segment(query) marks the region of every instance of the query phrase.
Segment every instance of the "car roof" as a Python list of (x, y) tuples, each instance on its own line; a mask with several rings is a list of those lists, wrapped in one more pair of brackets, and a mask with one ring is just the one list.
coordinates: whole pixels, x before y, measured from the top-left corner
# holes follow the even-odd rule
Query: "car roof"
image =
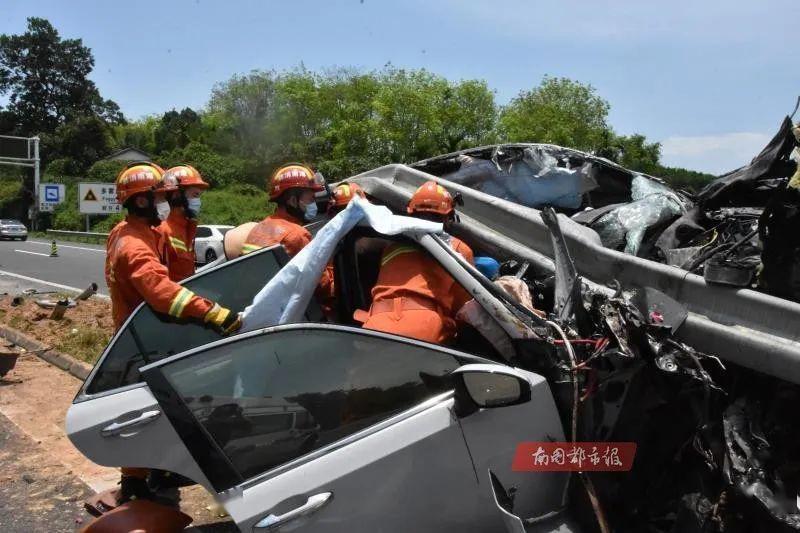
[(18, 221), (20, 220), (12, 219), (0, 219), (0, 223), (9, 224), (18, 224), (22, 225), (22, 222)]

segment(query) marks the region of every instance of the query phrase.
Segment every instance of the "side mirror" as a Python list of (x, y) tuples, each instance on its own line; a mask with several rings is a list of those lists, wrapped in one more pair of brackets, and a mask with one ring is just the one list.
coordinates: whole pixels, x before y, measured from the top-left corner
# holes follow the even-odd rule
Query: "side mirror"
[(464, 416), (481, 408), (491, 408), (511, 406), (529, 401), (531, 397), (531, 390), (530, 383), (512, 368), (500, 365), (484, 364), (471, 364), (460, 367), (453, 372), (456, 390), (456, 397), (459, 416)]

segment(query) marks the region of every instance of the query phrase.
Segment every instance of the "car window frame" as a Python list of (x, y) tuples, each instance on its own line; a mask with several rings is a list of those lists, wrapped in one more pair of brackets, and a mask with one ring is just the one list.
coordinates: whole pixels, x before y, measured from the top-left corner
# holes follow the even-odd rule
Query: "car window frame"
[(382, 339), (442, 353), (453, 357), (460, 367), (466, 364), (498, 364), (495, 361), (442, 346), (407, 337), (349, 326), (334, 324), (304, 322), (267, 327), (224, 338), (165, 358), (140, 368), (144, 381), (159, 402), (182, 442), (216, 491), (221, 494), (237, 486), (249, 487), (272, 478), (389, 427), (454, 395), (452, 390), (435, 396), (326, 445), (248, 478), (242, 478), (227, 456), (197, 418), (192, 413), (169, 383), (161, 368), (174, 362), (250, 338), (299, 330), (330, 330)]
[[(86, 393), (88, 386), (92, 382), (112, 348), (116, 345), (119, 337), (126, 333), (130, 324), (142, 309), (147, 306), (147, 302), (141, 302), (127, 318), (120, 328), (114, 334), (106, 346), (87, 377), (82, 384), (73, 400), (73, 404), (100, 398), (145, 386), (145, 382), (143, 381), (95, 393)], [(179, 282), (181, 286), (188, 282), (217, 271), (239, 262), (249, 260), (261, 254), (271, 253), (280, 248), (285, 254), (276, 256), (276, 260), (281, 266), (282, 270), (290, 260), (280, 244), (272, 245), (224, 262), (214, 267), (197, 272), (193, 275)], [(212, 345), (212, 342), (191, 349), (193, 350)]]
[[(195, 238), (205, 239), (214, 237), (214, 230), (210, 227), (202, 225), (201, 225), (197, 227), (196, 234)], [(201, 229), (209, 233), (206, 235), (201, 235), (199, 234), (201, 230)]]

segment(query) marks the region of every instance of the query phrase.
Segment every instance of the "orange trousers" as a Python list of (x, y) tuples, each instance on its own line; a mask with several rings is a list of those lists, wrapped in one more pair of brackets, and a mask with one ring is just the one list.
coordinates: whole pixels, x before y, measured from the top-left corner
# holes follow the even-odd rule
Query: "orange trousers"
[(455, 337), (455, 326), (452, 320), (446, 318), (434, 311), (425, 309), (402, 310), (377, 313), (370, 316), (363, 325), (363, 328), (378, 331), (395, 334), (437, 344), (446, 344)]

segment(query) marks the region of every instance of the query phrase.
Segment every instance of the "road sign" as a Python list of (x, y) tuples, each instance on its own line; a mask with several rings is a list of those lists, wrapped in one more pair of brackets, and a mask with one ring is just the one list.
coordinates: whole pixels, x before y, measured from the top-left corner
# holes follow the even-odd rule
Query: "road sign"
[(121, 206), (117, 203), (116, 196), (116, 188), (115, 184), (103, 183), (79, 183), (79, 212), (85, 214), (112, 214), (121, 212)]
[(65, 198), (65, 188), (64, 184), (41, 183), (39, 191), (39, 211), (46, 212), (52, 212), (55, 206), (63, 202)]

